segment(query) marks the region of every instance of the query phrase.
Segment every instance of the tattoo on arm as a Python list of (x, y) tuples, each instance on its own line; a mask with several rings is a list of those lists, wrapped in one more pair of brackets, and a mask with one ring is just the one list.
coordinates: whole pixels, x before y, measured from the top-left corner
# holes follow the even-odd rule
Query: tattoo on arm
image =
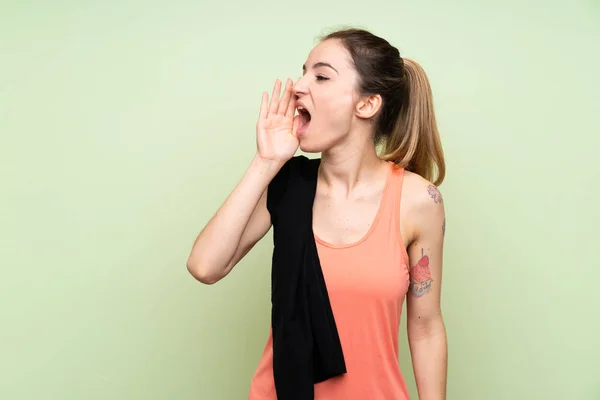
[(423, 248), (422, 251), (422, 256), (420, 260), (410, 270), (410, 290), (416, 297), (421, 297), (430, 292), (431, 288), (432, 281), (430, 268), (429, 263), (429, 258), (427, 255), (423, 255)]
[(428, 192), (431, 197), (432, 198), (433, 198), (435, 203), (441, 203), (443, 199), (441, 194), (437, 187), (431, 184), (428, 187)]

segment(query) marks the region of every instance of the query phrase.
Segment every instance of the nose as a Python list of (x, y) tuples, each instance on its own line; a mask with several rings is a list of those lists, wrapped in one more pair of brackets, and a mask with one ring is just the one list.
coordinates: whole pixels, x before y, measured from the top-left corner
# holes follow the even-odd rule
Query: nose
[(293, 91), (294, 95), (299, 96), (306, 94), (307, 92), (305, 81), (302, 76), (296, 82), (293, 87)]

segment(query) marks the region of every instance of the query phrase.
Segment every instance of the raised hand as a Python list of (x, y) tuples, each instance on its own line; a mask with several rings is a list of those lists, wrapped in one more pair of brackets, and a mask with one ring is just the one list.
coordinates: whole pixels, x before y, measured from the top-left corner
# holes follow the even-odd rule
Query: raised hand
[(274, 86), (270, 103), (268, 101), (268, 96), (267, 92), (263, 92), (259, 118), (256, 126), (257, 136), (257, 150), (260, 157), (264, 159), (283, 163), (290, 159), (295, 153), (299, 145), (299, 141), (295, 134), (298, 127), (299, 118), (294, 118), (296, 104), (296, 100), (295, 96), (292, 92), (293, 83), (291, 79), (287, 79), (284, 92), (280, 100), (280, 95), (282, 82), (277, 78)]

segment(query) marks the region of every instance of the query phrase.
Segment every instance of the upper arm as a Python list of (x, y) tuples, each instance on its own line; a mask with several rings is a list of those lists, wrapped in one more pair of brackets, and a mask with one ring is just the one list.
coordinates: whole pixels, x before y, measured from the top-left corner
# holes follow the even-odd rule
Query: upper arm
[(237, 264), (254, 246), (258, 241), (264, 237), (271, 227), (271, 219), (269, 211), (267, 209), (267, 190), (265, 190), (261, 196), (245, 228), (233, 257), (226, 268), (226, 273), (229, 273)]
[(409, 326), (420, 328), (441, 317), (440, 301), (441, 295), (443, 248), (445, 229), (445, 211), (441, 194), (437, 188), (429, 182), (423, 181), (414, 187), (415, 200), (411, 207), (410, 222), (412, 226), (413, 238), (408, 248), (410, 284), (407, 296), (407, 319)]

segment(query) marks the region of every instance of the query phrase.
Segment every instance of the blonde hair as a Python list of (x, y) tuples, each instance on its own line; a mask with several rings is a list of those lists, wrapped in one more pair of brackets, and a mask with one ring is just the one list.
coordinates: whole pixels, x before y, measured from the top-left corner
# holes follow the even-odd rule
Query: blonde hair
[(406, 99), (401, 108), (393, 130), (390, 135), (386, 135), (381, 152), (382, 159), (389, 160), (415, 173), (439, 186), (445, 178), (445, 160), (434, 111), (433, 96), (429, 81), (423, 68), (416, 61), (409, 59), (403, 59), (405, 73)]

